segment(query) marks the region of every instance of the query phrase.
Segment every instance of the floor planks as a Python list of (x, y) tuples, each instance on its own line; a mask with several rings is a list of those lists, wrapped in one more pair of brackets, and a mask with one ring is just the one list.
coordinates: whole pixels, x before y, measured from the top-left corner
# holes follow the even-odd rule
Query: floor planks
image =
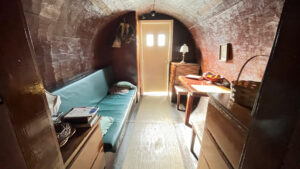
[[(108, 169), (112, 168), (117, 169), (183, 169), (193, 169), (197, 168), (197, 161), (190, 152), (190, 145), (192, 129), (184, 125), (184, 111), (177, 111), (174, 104), (171, 103), (166, 96), (143, 96), (143, 97), (133, 112), (129, 121), (125, 136), (118, 152), (116, 155), (114, 163), (107, 167)], [(205, 109), (208, 99), (202, 98), (196, 109), (191, 116), (191, 121), (201, 120), (206, 117), (202, 113)], [(200, 144), (196, 145), (195, 150), (196, 152), (200, 150)]]
[(155, 97), (151, 96), (144, 96), (141, 102), (137, 115), (135, 125), (133, 132), (125, 158), (124, 163), (122, 169), (127, 169), (184, 169), (184, 166), (176, 135), (176, 132), (173, 123), (171, 112), (171, 107), (166, 97), (162, 97), (158, 96)]

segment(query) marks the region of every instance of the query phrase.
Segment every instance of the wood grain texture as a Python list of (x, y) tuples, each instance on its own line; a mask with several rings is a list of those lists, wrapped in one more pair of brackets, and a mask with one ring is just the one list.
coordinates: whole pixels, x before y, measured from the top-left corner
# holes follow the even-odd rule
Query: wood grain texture
[[(209, 168), (214, 169), (220, 168), (223, 163), (227, 165), (228, 168), (233, 168), (238, 169), (244, 148), (245, 143), (248, 132), (248, 125), (251, 120), (250, 110), (243, 108), (239, 107), (237, 110), (233, 103), (232, 105), (229, 98), (229, 94), (209, 94), (210, 98), (209, 103), (207, 107), (207, 111), (205, 125), (205, 133), (201, 142), (202, 146), (201, 153), (207, 161)], [(198, 166), (205, 166), (205, 159), (200, 162), (199, 160)], [(220, 160), (224, 162), (218, 161)], [(217, 158), (214, 160), (212, 159)]]
[(200, 154), (200, 156), (198, 160), (198, 165), (197, 169), (210, 169), (205, 158), (203, 154)]
[(97, 126), (95, 129), (92, 133), (90, 137), (81, 149), (73, 160), (73, 162), (66, 168), (72, 169), (76, 169), (91, 168), (98, 154), (103, 147), (102, 137), (101, 128), (99, 124), (99, 122)]
[(123, 165), (122, 169), (183, 169), (184, 167), (176, 136), (175, 128), (172, 124), (171, 109), (170, 104), (166, 97), (159, 97), (143, 96), (138, 112), (136, 119), (136, 122)]
[(190, 115), (192, 111), (192, 109), (194, 97), (191, 93), (188, 93), (187, 103), (185, 113), (185, 123), (186, 125), (191, 127), (191, 124), (189, 122)]
[[(77, 129), (75, 134), (69, 139), (66, 145), (61, 148), (61, 152), (65, 166), (68, 166), (69, 164), (76, 155), (84, 145), (89, 138), (94, 132), (98, 125), (96, 125), (91, 128), (79, 128)], [(102, 136), (100, 140), (100, 144), (102, 141)]]
[(0, 92), (10, 117), (19, 146), (28, 169), (60, 169), (64, 168), (55, 132), (50, 115), (50, 112), (46, 102), (46, 98), (44, 93), (44, 89), (34, 58), (35, 55), (28, 30), (20, 0), (14, 1), (0, 1), (0, 20), (1, 24), (0, 31), (1, 35), (0, 46), (1, 55), (0, 56)]
[[(20, 148), (18, 142), (14, 129), (9, 116), (9, 112), (4, 104), (1, 104), (0, 107), (1, 116), (0, 121), (0, 134), (1, 142), (0, 147), (1, 151), (0, 156), (0, 164), (1, 168), (8, 169), (27, 169), (27, 167)], [(11, 162), (14, 161), (13, 163)]]
[[(212, 169), (232, 169), (232, 168), (226, 158), (222, 152), (219, 148), (213, 137), (211, 136), (210, 132), (206, 129), (205, 129), (202, 143), (201, 152), (200, 156), (203, 155), (207, 161), (208, 166)], [(204, 164), (199, 164), (202, 165), (206, 165)], [(203, 162), (205, 162), (204, 160)]]
[(211, 104), (215, 105), (214, 106), (220, 110), (224, 111), (232, 117), (230, 118), (234, 118), (244, 130), (248, 130), (249, 127), (252, 119), (251, 114), (251, 109), (244, 107), (238, 104), (233, 102), (230, 98), (230, 94), (212, 94), (214, 93), (210, 94), (209, 95), (211, 99)]
[(104, 169), (106, 164), (105, 161), (104, 152), (104, 148), (102, 147), (95, 160), (91, 169)]
[(231, 118), (223, 112), (218, 111), (213, 105), (209, 104), (208, 107), (206, 119), (206, 126), (209, 131), (210, 131), (216, 142), (227, 158), (235, 169), (237, 169), (238, 168), (243, 149), (245, 142), (247, 134), (246, 132), (239, 128), (239, 124), (235, 122), (235, 120)]

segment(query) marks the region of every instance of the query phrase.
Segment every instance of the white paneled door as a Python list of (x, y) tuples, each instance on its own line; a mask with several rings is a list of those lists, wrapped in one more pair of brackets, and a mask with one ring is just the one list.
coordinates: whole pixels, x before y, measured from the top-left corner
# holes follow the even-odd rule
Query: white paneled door
[(143, 94), (150, 93), (167, 93), (168, 87), (169, 61), (170, 63), (172, 52), (173, 28), (173, 20), (143, 20), (139, 22), (140, 28), (140, 35), (141, 39), (140, 44), (141, 50), (140, 48), (141, 56), (141, 80), (142, 84), (141, 85)]

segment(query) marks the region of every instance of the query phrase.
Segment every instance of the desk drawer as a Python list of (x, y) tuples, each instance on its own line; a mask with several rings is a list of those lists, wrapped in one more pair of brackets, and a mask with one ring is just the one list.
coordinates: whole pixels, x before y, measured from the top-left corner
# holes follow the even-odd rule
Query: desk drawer
[(104, 150), (102, 145), (102, 147), (100, 151), (97, 156), (96, 160), (95, 160), (93, 165), (92, 168), (93, 169), (104, 169), (105, 165)]
[(103, 147), (102, 138), (101, 128), (102, 127), (98, 126), (97, 127), (85, 144), (80, 151), (76, 156), (73, 161), (68, 167), (70, 169), (89, 169), (92, 167), (93, 163), (97, 156), (98, 152), (99, 152), (101, 147)]
[(224, 112), (217, 110), (211, 103), (208, 105), (206, 121), (206, 126), (209, 130), (211, 134), (220, 148), (223, 152), (234, 168), (237, 169), (239, 165), (240, 158), (242, 153), (244, 143), (246, 138), (246, 134), (238, 127), (239, 125), (228, 115)]
[(197, 169), (210, 169), (203, 154), (204, 153), (201, 153), (198, 159), (198, 165)]
[(203, 161), (203, 159), (199, 162), (198, 166), (209, 166), (210, 169), (229, 169), (233, 168), (227, 163), (229, 163), (217, 146), (214, 140), (207, 129), (205, 129), (204, 132), (201, 148), (201, 153), (204, 157), (205, 158), (207, 163), (202, 163), (206, 161)]

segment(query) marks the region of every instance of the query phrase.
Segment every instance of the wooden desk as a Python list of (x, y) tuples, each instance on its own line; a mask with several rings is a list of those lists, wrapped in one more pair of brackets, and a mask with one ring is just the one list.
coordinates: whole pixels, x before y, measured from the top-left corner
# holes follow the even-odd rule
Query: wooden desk
[(230, 93), (230, 89), (227, 88), (222, 86), (217, 86), (213, 84), (206, 80), (196, 80), (187, 78), (184, 76), (179, 76), (179, 80), (188, 91), (187, 101), (185, 115), (185, 125), (186, 125), (190, 127), (192, 126), (189, 123), (190, 114), (191, 114), (194, 97), (195, 96), (209, 96), (206, 94), (211, 93)]

